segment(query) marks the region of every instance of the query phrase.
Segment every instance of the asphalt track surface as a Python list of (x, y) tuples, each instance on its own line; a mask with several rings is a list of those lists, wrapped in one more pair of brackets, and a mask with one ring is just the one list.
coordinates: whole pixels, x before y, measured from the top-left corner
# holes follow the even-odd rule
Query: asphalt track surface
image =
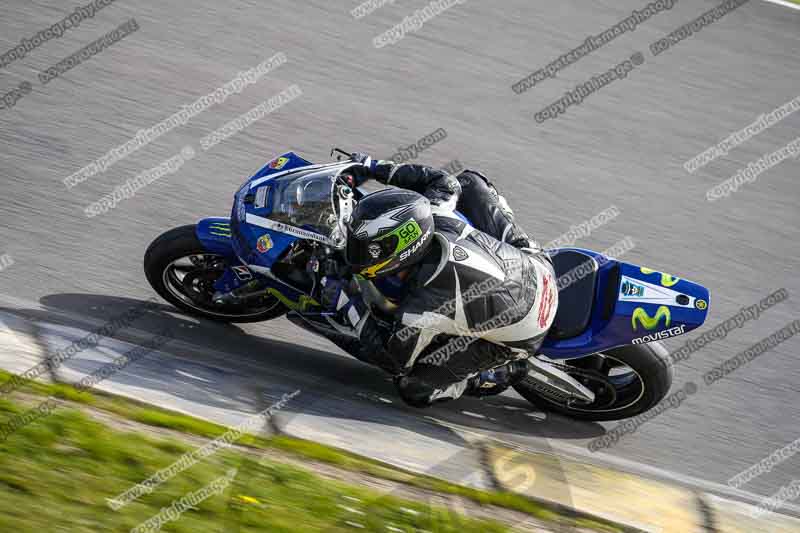
[[(545, 242), (614, 204), (622, 214), (577, 244), (600, 251), (629, 235), (637, 245), (624, 259), (703, 283), (712, 290), (711, 327), (779, 288), (787, 288), (791, 297), (677, 366), (675, 387), (692, 380), (700, 389), (679, 408), (667, 411), (601, 454), (589, 454), (585, 444), (615, 424), (582, 423), (529, 410), (514, 394), (482, 401), (469, 399), (421, 412), (400, 405), (384, 376), (281, 320), (256, 325), (220, 326), (182, 316), (165, 305), (117, 338), (134, 344), (168, 324), (178, 339), (162, 350), (175, 356), (167, 363), (150, 357), (109, 379), (128, 394), (221, 420), (230, 412), (252, 412), (298, 387), (304, 394), (283, 414), (285, 426), (301, 434), (420, 469), (441, 458), (441, 474), (457, 480), (470, 469), (471, 453), (446, 461), (472, 439), (494, 438), (567, 454), (584, 453), (599, 461), (630, 461), (626, 467), (718, 484), (800, 436), (798, 338), (792, 338), (710, 388), (702, 384), (701, 374), (800, 316), (798, 159), (787, 159), (729, 197), (709, 204), (704, 192), (760, 156), (788, 144), (800, 130), (799, 112), (691, 175), (682, 162), (800, 93), (800, 11), (754, 0), (656, 57), (647, 46), (717, 4), (712, 1), (684, 0), (519, 96), (510, 85), (645, 5), (635, 1), (488, 2), (472, 0), (454, 6), (395, 44), (376, 50), (371, 40), (426, 3), (398, 0), (357, 21), (350, 14), (355, 2), (120, 0), (0, 71), (0, 93), (29, 80), (34, 90), (0, 113), (0, 247), (15, 263), (0, 273), (3, 322), (52, 324), (39, 331), (45, 342), (60, 343), (153, 295), (140, 268), (145, 247), (162, 231), (211, 215), (229, 213), (233, 190), (265, 161), (288, 149), (323, 163), (333, 145), (386, 157), (439, 127), (449, 135), (417, 159), (436, 166), (455, 159), (492, 177), (530, 233)], [(254, 84), (69, 191), (61, 180), (108, 151), (279, 51), (289, 61)], [(7, 0), (0, 4), (0, 53), (70, 13), (62, 2)], [(87, 219), (82, 209), (136, 174), (162, 162), (190, 144), (199, 154), (174, 174), (163, 177), (104, 215)], [(538, 124), (532, 116), (572, 88), (640, 51), (646, 62), (553, 120)], [(304, 95), (208, 151), (199, 150), (199, 138), (295, 83)], [(36, 75), (132, 17), (140, 29), (44, 86)], [(800, 476), (797, 457), (744, 486), (747, 491), (767, 495)], [(65, 363), (62, 374), (80, 370), (81, 358)]]

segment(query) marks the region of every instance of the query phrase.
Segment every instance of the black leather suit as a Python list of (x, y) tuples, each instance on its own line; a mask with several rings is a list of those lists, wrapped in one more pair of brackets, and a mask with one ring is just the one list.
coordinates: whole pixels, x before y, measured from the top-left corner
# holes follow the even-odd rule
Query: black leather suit
[[(430, 167), (381, 161), (373, 169), (358, 167), (357, 182), (371, 177), (382, 183), (415, 191), (427, 197), (431, 202), (435, 221), (434, 241), (425, 258), (414, 266), (406, 282), (407, 290), (391, 320), (368, 317), (360, 329), (358, 341), (341, 346), (358, 358), (381, 367), (394, 375), (402, 398), (413, 406), (425, 406), (437, 400), (457, 398), (465, 391), (469, 377), (537, 351), (552, 322), (557, 304), (557, 292), (550, 258), (514, 222), (513, 213), (486, 177), (468, 169), (456, 177)], [(472, 223), (471, 227), (455, 214), (456, 209)]]

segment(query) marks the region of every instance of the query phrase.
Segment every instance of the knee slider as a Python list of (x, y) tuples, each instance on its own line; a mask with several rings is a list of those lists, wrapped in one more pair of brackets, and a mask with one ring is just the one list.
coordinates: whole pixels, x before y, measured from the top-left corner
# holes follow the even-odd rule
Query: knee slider
[(435, 390), (420, 379), (409, 376), (403, 376), (395, 381), (399, 395), (404, 402), (410, 406), (418, 408), (429, 407), (431, 404), (430, 397)]

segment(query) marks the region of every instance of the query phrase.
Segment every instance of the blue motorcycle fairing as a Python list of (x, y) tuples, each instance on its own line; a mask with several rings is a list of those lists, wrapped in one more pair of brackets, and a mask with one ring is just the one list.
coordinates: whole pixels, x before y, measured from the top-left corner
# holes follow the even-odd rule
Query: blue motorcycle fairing
[(635, 265), (608, 258), (600, 253), (578, 248), (564, 248), (558, 250), (575, 250), (591, 256), (599, 263), (598, 276), (589, 326), (579, 335), (565, 339), (546, 338), (540, 352), (551, 359), (566, 359), (580, 357), (628, 344), (639, 344), (661, 340), (686, 333), (702, 325), (706, 319), (710, 302), (708, 289), (696, 283)]
[(312, 163), (304, 159), (293, 152), (287, 152), (277, 157), (269, 162), (250, 178), (247, 183), (250, 183), (252, 180), (298, 168), (312, 165)]
[[(599, 264), (589, 323), (585, 330), (574, 337), (562, 339), (546, 337), (540, 352), (553, 359), (575, 359), (623, 345), (646, 343), (682, 334), (699, 327), (706, 319), (710, 303), (708, 290), (696, 283), (609, 258), (597, 252), (579, 248), (563, 248), (559, 251), (573, 250), (592, 256)], [(217, 290), (228, 291), (240, 286), (250, 274), (267, 281), (267, 291), (291, 309), (309, 316), (319, 312), (319, 304), (306, 294), (271, 275), (271, 267), (289, 247), (314, 229), (282, 226), (263, 227), (246, 222), (248, 213), (267, 220), (274, 206), (276, 190), (280, 190), (277, 180), (284, 176), (300, 177), (332, 170), (338, 171), (352, 163), (346, 162), (314, 165), (292, 152), (287, 152), (271, 161), (250, 178), (236, 193), (231, 218), (216, 217), (201, 220), (197, 225), (196, 236), (209, 252), (219, 254), (229, 259), (230, 267), (214, 286)], [(456, 213), (465, 223), (470, 223), (462, 214)], [(288, 229), (293, 235), (278, 229)]]
[(467, 219), (467, 217), (457, 210), (453, 210), (454, 214), (465, 223), (470, 226), (472, 226), (471, 222)]
[[(231, 218), (236, 226), (236, 233), (243, 242), (237, 242), (232, 245), (235, 252), (244, 254), (243, 260), (250, 264), (255, 264), (269, 268), (283, 254), (286, 249), (299, 239), (293, 236), (256, 227), (244, 223), (247, 212), (256, 212), (255, 208), (249, 210), (245, 202), (249, 195), (256, 195), (254, 190), (251, 194), (251, 189), (256, 179), (263, 183), (269, 180), (262, 179), (279, 174), (284, 175), (295, 169), (309, 167), (311, 163), (292, 152), (287, 152), (275, 158), (269, 162), (246, 181), (235, 194)], [(257, 253), (259, 240), (262, 239), (261, 248), (266, 250), (262, 253)], [(267, 209), (272, 198), (268, 196), (265, 200)]]
[(199, 220), (195, 228), (196, 236), (207, 252), (220, 254), (227, 259), (228, 265), (224, 273), (214, 284), (216, 290), (220, 292), (228, 292), (237, 288), (243, 283), (252, 279), (253, 275), (246, 266), (238, 259), (232, 246), (232, 236), (229, 218), (217, 217), (212, 217)]
[[(259, 273), (238, 258), (233, 248), (229, 218), (217, 217), (211, 217), (199, 221), (196, 225), (195, 234), (207, 252), (223, 255), (228, 260), (228, 267), (223, 274), (214, 284), (215, 290), (225, 293), (236, 289), (255, 278)], [(267, 276), (268, 285), (265, 290), (280, 300), (284, 305), (294, 310), (304, 310), (312, 306), (317, 305), (316, 301), (309, 297), (301, 291), (274, 278)]]
[[(291, 245), (303, 239), (315, 240), (324, 244), (331, 244), (331, 240), (308, 220), (303, 223), (292, 221), (288, 223), (278, 221), (280, 215), (285, 215), (287, 196), (289, 184), (306, 179), (312, 181), (317, 180), (316, 185), (329, 179), (332, 188), (333, 175), (354, 163), (349, 161), (318, 165), (311, 164), (292, 152), (287, 152), (272, 161), (247, 180), (236, 193), (231, 218), (234, 237), (233, 247), (237, 255), (249, 264), (271, 269), (273, 264), (285, 254)], [(326, 200), (332, 208), (332, 200), (329, 193)], [(318, 194), (312, 187), (308, 191)], [(302, 211), (303, 206), (294, 206)]]
[[(215, 289), (221, 292), (230, 292), (257, 276), (266, 286), (266, 291), (292, 310), (301, 311), (318, 308), (319, 304), (302, 291), (272, 276), (271, 267), (292, 245), (304, 237), (273, 229), (265, 228), (246, 222), (246, 216), (251, 213), (265, 219), (270, 215), (275, 200), (271, 185), (272, 180), (285, 176), (297, 176), (325, 173), (326, 169), (344, 168), (353, 162), (343, 162), (315, 165), (292, 152), (287, 152), (273, 159), (247, 180), (236, 193), (230, 218), (214, 217), (201, 220), (196, 224), (196, 236), (208, 252), (222, 254), (229, 262), (229, 267), (215, 283)], [(287, 231), (324, 239), (311, 228), (284, 226)], [(259, 198), (259, 189), (263, 189), (263, 197)], [(263, 204), (255, 205), (260, 198)]]
[(226, 217), (210, 217), (200, 220), (196, 225), (195, 232), (198, 239), (206, 250), (211, 253), (216, 253), (224, 256), (227, 258), (235, 258), (236, 256), (232, 246), (231, 239), (232, 234), (230, 224), (230, 219)]

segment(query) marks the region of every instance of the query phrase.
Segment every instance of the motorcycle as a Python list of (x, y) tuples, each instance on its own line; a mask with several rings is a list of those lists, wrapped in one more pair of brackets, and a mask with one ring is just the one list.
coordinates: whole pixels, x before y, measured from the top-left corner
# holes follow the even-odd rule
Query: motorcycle
[[(314, 165), (291, 151), (271, 160), (236, 191), (230, 217), (213, 217), (167, 231), (152, 241), (144, 256), (144, 269), (149, 283), (162, 298), (191, 315), (224, 322), (253, 322), (270, 320), (284, 315), (295, 324), (331, 339), (344, 335), (319, 300), (327, 276), (340, 276), (343, 268), (342, 253), (346, 240), (345, 224), (364, 191), (352, 183), (346, 170), (357, 163), (339, 156), (335, 162)], [(704, 323), (709, 309), (709, 291), (697, 283), (621, 261), (587, 249), (570, 247), (549, 250), (558, 280), (558, 307), (555, 321), (538, 354), (527, 359), (528, 374), (512, 387), (535, 406), (577, 419), (597, 421), (622, 419), (640, 414), (655, 406), (669, 392), (674, 372), (667, 351), (658, 341), (691, 331)], [(356, 277), (364, 299), (378, 313), (391, 314), (392, 306), (370, 280)]]

